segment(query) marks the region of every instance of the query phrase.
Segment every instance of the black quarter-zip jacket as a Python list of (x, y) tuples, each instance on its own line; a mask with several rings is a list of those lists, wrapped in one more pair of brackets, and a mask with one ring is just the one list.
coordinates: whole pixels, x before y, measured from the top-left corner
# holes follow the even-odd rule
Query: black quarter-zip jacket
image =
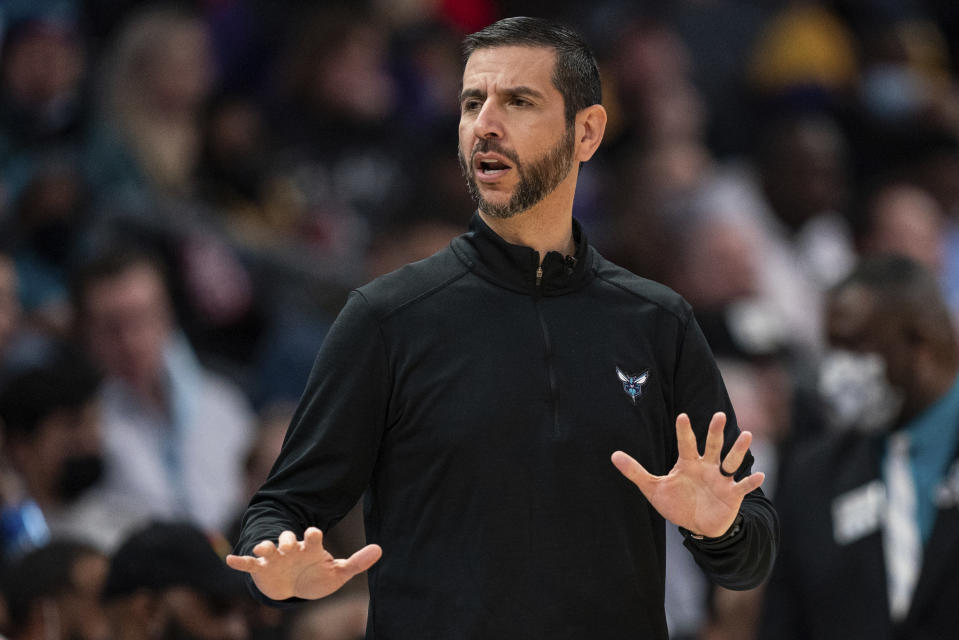
[[(639, 491), (611, 465), (610, 453), (620, 449), (638, 459), (652, 474), (667, 474), (677, 459), (675, 416), (688, 412), (701, 446), (712, 413), (727, 412), (726, 451), (738, 435), (735, 417), (715, 362), (687, 303), (668, 288), (636, 276), (602, 258), (574, 222), (575, 257), (547, 253), (541, 267), (535, 250), (506, 243), (475, 214), (468, 233), (454, 239), (449, 248), (354, 290), (325, 340), (276, 464), (246, 512), (236, 552), (248, 554), (258, 541), (312, 526), (327, 530), (367, 491), (364, 510), (368, 541), (382, 545), (383, 557), (370, 571), (369, 639), (664, 639), (665, 522)], [(713, 582), (735, 589), (755, 587), (771, 570), (779, 533), (775, 511), (759, 489), (743, 500), (741, 532), (720, 544), (686, 538), (686, 546)], [(752, 459), (749, 455), (736, 475), (748, 475)]]

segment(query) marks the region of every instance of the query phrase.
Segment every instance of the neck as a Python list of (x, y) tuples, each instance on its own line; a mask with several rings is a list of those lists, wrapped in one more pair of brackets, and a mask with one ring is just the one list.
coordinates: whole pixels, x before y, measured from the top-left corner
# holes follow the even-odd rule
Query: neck
[(555, 251), (565, 255), (575, 254), (575, 245), (572, 232), (572, 213), (573, 195), (575, 188), (575, 171), (571, 171), (572, 180), (568, 177), (550, 194), (530, 209), (509, 218), (499, 218), (487, 215), (480, 209), (479, 213), (484, 222), (498, 235), (506, 241), (512, 244), (529, 247), (537, 251), (541, 262), (549, 251)]

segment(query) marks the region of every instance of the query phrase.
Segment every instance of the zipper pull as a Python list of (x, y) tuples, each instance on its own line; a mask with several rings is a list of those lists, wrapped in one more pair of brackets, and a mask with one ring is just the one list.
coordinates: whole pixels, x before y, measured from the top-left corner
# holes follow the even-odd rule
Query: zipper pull
[(540, 288), (541, 284), (543, 274), (543, 270), (542, 265), (537, 266), (536, 275), (536, 286)]

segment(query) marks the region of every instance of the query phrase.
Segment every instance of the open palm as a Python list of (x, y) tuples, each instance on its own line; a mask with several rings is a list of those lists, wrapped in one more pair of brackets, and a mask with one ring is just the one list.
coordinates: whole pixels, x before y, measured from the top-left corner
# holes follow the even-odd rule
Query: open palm
[[(665, 519), (694, 533), (708, 537), (717, 537), (726, 532), (735, 520), (744, 496), (760, 486), (764, 480), (764, 473), (753, 473), (737, 483), (731, 475), (742, 463), (751, 442), (751, 433), (742, 431), (724, 460), (720, 460), (726, 419), (725, 413), (717, 412), (710, 422), (703, 454), (699, 453), (695, 436), (687, 414), (680, 414), (676, 420), (678, 461), (666, 476), (653, 476), (635, 459), (620, 450), (612, 454), (612, 461), (619, 471), (636, 485), (652, 505)], [(721, 472), (724, 467), (728, 474)]]
[(257, 587), (264, 595), (275, 600), (283, 600), (293, 597), (308, 599), (317, 599), (333, 593), (354, 576), (372, 566), (382, 556), (382, 551), (378, 545), (373, 544), (365, 546), (347, 559), (335, 559), (323, 546), (323, 534), (318, 528), (311, 527), (306, 530), (302, 541), (298, 541), (293, 531), (285, 531), (279, 537), (277, 545), (268, 540), (261, 541), (253, 549), (253, 556), (227, 555), (226, 562), (232, 568), (249, 573)]

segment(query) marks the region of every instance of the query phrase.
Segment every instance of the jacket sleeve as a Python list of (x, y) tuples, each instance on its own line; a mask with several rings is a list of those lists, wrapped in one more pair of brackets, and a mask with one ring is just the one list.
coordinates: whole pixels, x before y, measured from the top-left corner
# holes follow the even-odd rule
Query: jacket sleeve
[[(766, 498), (760, 488), (746, 495), (740, 508), (742, 522), (737, 533), (721, 541), (697, 540), (684, 531), (684, 544), (697, 563), (714, 583), (730, 589), (743, 590), (758, 586), (771, 572), (776, 554), (779, 537), (778, 517), (770, 501)], [(684, 337), (680, 343), (674, 382), (675, 414), (686, 412), (689, 416), (702, 452), (710, 419), (715, 412), (724, 411), (727, 416), (722, 453), (724, 457), (740, 433), (730, 401), (716, 363), (699, 326), (690, 312), (687, 320)], [(753, 458), (749, 452), (735, 475), (737, 481), (750, 474)]]
[[(266, 481), (253, 497), (243, 517), (235, 553), (249, 556), (256, 543), (267, 539), (275, 541), (284, 530), (292, 530), (299, 538), (307, 527), (316, 526), (325, 532), (343, 517), (365, 491), (370, 479), (387, 419), (391, 380), (383, 336), (368, 303), (359, 291), (354, 291), (326, 336), (288, 430), (280, 453)], [(263, 598), (254, 588), (254, 595)]]

